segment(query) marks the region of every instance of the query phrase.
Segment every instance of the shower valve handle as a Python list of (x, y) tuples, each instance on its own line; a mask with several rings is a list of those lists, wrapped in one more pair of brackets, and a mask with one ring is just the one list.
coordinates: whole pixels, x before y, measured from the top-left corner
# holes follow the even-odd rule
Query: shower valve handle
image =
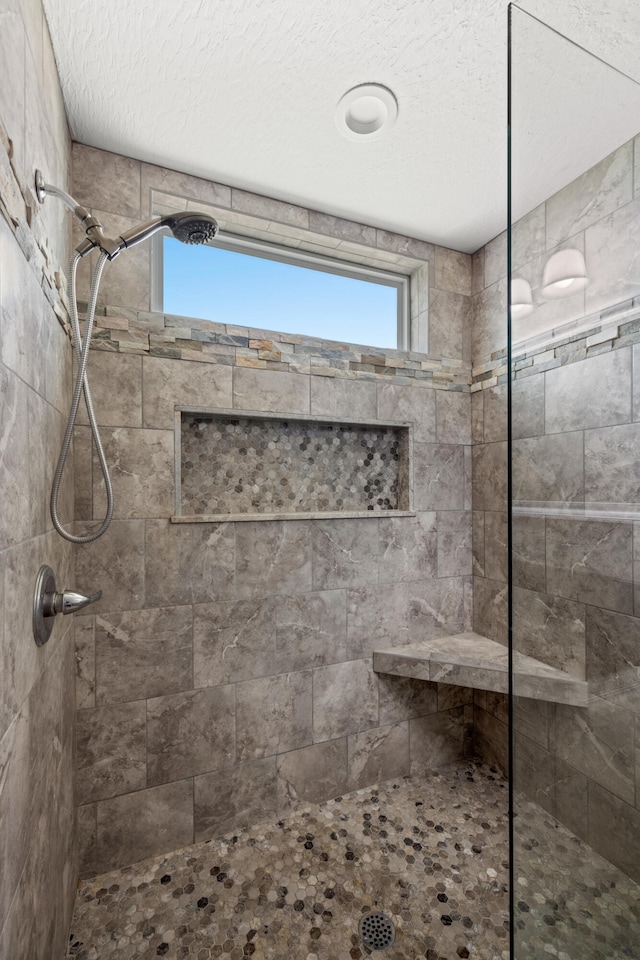
[(55, 616), (60, 613), (66, 615), (76, 612), (97, 601), (103, 596), (101, 590), (89, 596), (73, 591), (58, 592), (56, 588), (55, 577), (52, 569), (46, 565), (42, 565), (37, 576), (33, 605), (33, 629), (35, 642), (39, 647), (47, 642), (52, 631)]
[(48, 597), (52, 613), (49, 615), (55, 615), (59, 613), (66, 615), (76, 612), (92, 603), (97, 602), (102, 596), (102, 591), (100, 590), (93, 594), (88, 596), (72, 591), (67, 590), (60, 593), (49, 594)]

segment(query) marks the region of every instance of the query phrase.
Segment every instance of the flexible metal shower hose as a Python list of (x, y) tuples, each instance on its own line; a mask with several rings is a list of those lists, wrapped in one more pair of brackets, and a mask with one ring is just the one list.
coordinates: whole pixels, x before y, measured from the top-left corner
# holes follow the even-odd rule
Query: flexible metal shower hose
[[(75, 253), (70, 262), (69, 274), (70, 280), (70, 305), (72, 334), (78, 368), (67, 425), (53, 481), (50, 500), (50, 513), (55, 529), (66, 540), (79, 545), (95, 541), (105, 533), (113, 517), (113, 491), (107, 464), (96, 421), (86, 372), (100, 280), (107, 256), (101, 252), (92, 278), (85, 325), (85, 336), (83, 342), (80, 330), (76, 294), (76, 274), (80, 255)], [(81, 395), (83, 391), (91, 431), (104, 479), (107, 499), (107, 508), (105, 517), (100, 527), (95, 531), (82, 535), (77, 535), (69, 532), (63, 527), (58, 514), (59, 490), (73, 435)]]

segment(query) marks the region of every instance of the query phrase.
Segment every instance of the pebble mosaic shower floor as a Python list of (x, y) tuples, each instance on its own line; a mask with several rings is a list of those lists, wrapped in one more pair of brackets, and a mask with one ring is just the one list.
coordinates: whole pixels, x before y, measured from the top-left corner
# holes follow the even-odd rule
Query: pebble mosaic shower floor
[[(508, 903), (507, 786), (503, 778), (484, 766), (466, 763), (425, 779), (411, 778), (356, 792), (337, 800), (307, 808), (293, 816), (149, 860), (83, 882), (79, 890), (67, 956), (76, 960), (131, 960), (142, 957), (255, 960), (351, 960), (379, 956), (389, 960), (453, 960), (470, 957), (480, 960), (508, 960)], [(569, 933), (581, 943), (580, 958), (640, 957), (624, 947), (632, 941), (634, 903), (628, 900), (634, 884), (618, 885), (621, 874), (581, 845), (568, 840), (562, 880), (573, 890), (577, 869), (582, 882), (570, 901), (557, 896), (552, 903), (542, 884), (519, 886), (521, 927), (531, 926), (527, 956), (554, 956), (567, 960), (577, 955), (559, 949)], [(368, 950), (358, 933), (361, 916), (382, 910), (395, 924), (395, 942), (385, 950)], [(546, 836), (550, 826), (542, 814), (529, 819), (521, 853), (528, 855), (527, 879), (544, 878), (544, 863), (537, 863), (543, 844), (531, 839), (538, 829)], [(602, 910), (627, 916), (622, 943), (616, 941), (617, 926), (606, 934), (606, 947), (592, 938), (603, 922)], [(538, 936), (540, 912), (554, 919), (554, 929), (543, 943)]]

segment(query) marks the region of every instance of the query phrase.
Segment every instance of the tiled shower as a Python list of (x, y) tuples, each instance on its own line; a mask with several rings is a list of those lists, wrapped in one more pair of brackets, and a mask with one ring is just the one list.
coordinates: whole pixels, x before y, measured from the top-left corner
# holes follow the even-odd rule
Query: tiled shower
[[(372, 653), (465, 633), (508, 643), (507, 235), (501, 235), (472, 256), (71, 142), (46, 24), (39, 3), (24, 4), (3, 17), (0, 48), (19, 81), (20, 99), (0, 84), (0, 375), (2, 379), (0, 557), (2, 672), (0, 707), (0, 958), (183, 956), (367, 957), (358, 925), (361, 914), (385, 910), (395, 921), (394, 957), (509, 957), (508, 698), (500, 691), (375, 672)], [(513, 607), (518, 651), (590, 684), (589, 708), (520, 697), (513, 698), (514, 771), (527, 829), (515, 837), (517, 954), (538, 957), (548, 944), (539, 926), (598, 949), (637, 950), (640, 811), (634, 519), (638, 381), (635, 246), (640, 222), (640, 137), (627, 142), (513, 226), (513, 272), (537, 280), (549, 251), (567, 244), (598, 253), (598, 277), (567, 316), (557, 304), (542, 306), (549, 330), (587, 315), (591, 325), (512, 348)], [(88, 372), (117, 498), (114, 522), (101, 541), (73, 548), (54, 533), (47, 511), (49, 489), (66, 418), (72, 375), (65, 274), (69, 251), (80, 239), (60, 206), (37, 204), (32, 183), (36, 166), (117, 232), (168, 209), (206, 209), (227, 229), (292, 245), (308, 244), (412, 276), (412, 321), (419, 341), (428, 322), (428, 353), (387, 351), (264, 330), (159, 314), (151, 309), (151, 248), (141, 245), (106, 267)], [(40, 563), (49, 563), (65, 586), (104, 591), (100, 602), (56, 624), (49, 644), (37, 649), (30, 632), (33, 583)], [(62, 498), (63, 521), (81, 527), (104, 514), (105, 495), (86, 420), (79, 420)], [(227, 462), (214, 485), (201, 465), (225, 436)], [(278, 445), (288, 450), (275, 484), (255, 471)], [(583, 876), (583, 889), (562, 900), (562, 870)], [(240, 458), (252, 458), (251, 497), (234, 471)], [(91, 256), (81, 263), (80, 291), (86, 290)], [(538, 880), (553, 864), (555, 887)], [(304, 466), (312, 444), (317, 475)], [(583, 195), (597, 197), (585, 213)]]

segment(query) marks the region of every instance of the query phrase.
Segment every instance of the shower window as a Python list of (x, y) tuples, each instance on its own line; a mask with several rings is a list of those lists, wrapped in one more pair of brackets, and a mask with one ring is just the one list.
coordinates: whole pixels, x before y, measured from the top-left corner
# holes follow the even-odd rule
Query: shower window
[(156, 307), (164, 313), (210, 320), (219, 323), (270, 330), (306, 337), (392, 349), (409, 349), (409, 277), (261, 241), (227, 235), (209, 246), (189, 247), (167, 236), (156, 246), (157, 272), (162, 278), (162, 301)]

